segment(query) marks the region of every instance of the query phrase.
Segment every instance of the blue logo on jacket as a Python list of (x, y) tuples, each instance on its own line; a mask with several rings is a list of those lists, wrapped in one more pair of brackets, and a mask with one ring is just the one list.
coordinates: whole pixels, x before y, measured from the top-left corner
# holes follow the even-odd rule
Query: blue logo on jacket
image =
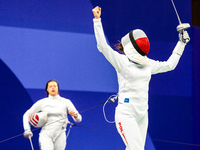
[(129, 103), (129, 98), (125, 98), (124, 101), (125, 103)]

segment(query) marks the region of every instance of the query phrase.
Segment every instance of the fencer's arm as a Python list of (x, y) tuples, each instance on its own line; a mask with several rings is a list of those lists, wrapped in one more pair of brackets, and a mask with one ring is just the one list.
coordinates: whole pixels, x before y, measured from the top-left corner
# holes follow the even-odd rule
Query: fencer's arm
[(182, 56), (184, 49), (186, 45), (190, 40), (190, 38), (187, 32), (188, 31), (184, 31), (184, 29), (182, 33), (179, 33), (179, 43), (180, 43), (184, 46), (176, 48), (175, 46), (175, 50), (174, 48), (173, 53), (175, 53), (181, 56)]
[(185, 48), (185, 44), (179, 41), (178, 42), (173, 51), (172, 54), (167, 61), (168, 67), (166, 71), (170, 71), (175, 69), (178, 64), (178, 63), (183, 52)]
[(68, 105), (68, 112), (72, 117), (74, 121), (78, 123), (82, 121), (82, 117), (77, 110), (73, 104), (70, 100), (66, 101), (68, 102), (67, 107)]
[(28, 139), (32, 137), (33, 135), (32, 131), (31, 133), (31, 128), (29, 122), (29, 117), (31, 114), (31, 113), (30, 109), (26, 111), (23, 116), (23, 121), (24, 133), (23, 134), (24, 138)]
[(97, 46), (99, 49), (99, 45), (102, 46), (108, 47), (107, 46), (107, 42), (105, 36), (103, 32), (103, 29), (100, 16), (101, 16), (101, 8), (97, 6), (97, 8), (96, 6), (93, 10), (92, 8), (92, 11), (94, 15), (94, 20), (93, 18), (94, 25), (94, 29), (95, 35), (97, 42)]
[(97, 47), (99, 51), (103, 53), (106, 58), (114, 67), (117, 71), (120, 71), (122, 66), (120, 60), (120, 56), (119, 56), (120, 54), (112, 49), (107, 43), (103, 29), (103, 27), (101, 21), (101, 9), (98, 5), (97, 7), (95, 7), (92, 11), (94, 15), (93, 24), (94, 22), (94, 30), (95, 36), (97, 43)]
[(27, 110), (23, 116), (23, 122), (24, 132), (26, 130), (30, 130), (29, 119), (30, 114), (29, 111), (28, 112)]
[(149, 60), (149, 63), (152, 68), (152, 74), (154, 74), (170, 71), (175, 69), (180, 59), (180, 58), (182, 55), (186, 45), (189, 41), (190, 39), (188, 34), (187, 31), (183, 31), (183, 32), (181, 35), (179, 32), (179, 40), (174, 49), (172, 53), (172, 54), (167, 61), (163, 62), (156, 61), (152, 60)]
[(175, 69), (180, 59), (180, 58), (182, 55), (185, 49), (186, 44), (188, 43), (190, 39), (188, 34), (186, 30), (185, 32), (184, 29), (182, 33), (179, 33), (179, 40), (173, 51), (171, 56), (168, 60), (168, 61), (171, 65), (169, 71)]
[(34, 104), (33, 104), (31, 108), (24, 113), (23, 118), (23, 124), (24, 130), (30, 130), (29, 118), (31, 114), (35, 113), (41, 110), (42, 101), (40, 100), (38, 101)]
[(76, 113), (77, 117), (75, 117), (77, 118), (73, 117), (74, 121), (78, 123), (82, 121), (82, 116), (78, 113)]
[(94, 25), (94, 30), (95, 36), (97, 43), (97, 47), (101, 53), (104, 49), (108, 49), (109, 44), (108, 46), (103, 29), (101, 21), (101, 18), (97, 19), (93, 19)]
[(95, 36), (97, 43), (97, 47), (100, 52), (103, 53), (103, 54), (106, 58), (114, 67), (119, 73), (120, 71), (123, 66), (123, 62), (121, 62), (121, 56), (119, 56), (123, 54), (120, 54), (116, 51), (111, 48), (107, 43), (103, 29), (101, 21), (101, 17), (100, 19), (93, 19), (94, 24), (94, 28)]
[(72, 117), (74, 121), (78, 123), (82, 121), (82, 117), (78, 112), (76, 113), (73, 111), (69, 111), (69, 113)]
[(26, 111), (24, 115), (23, 116), (23, 121), (24, 133), (23, 134), (24, 138), (28, 139), (32, 137), (33, 136), (33, 132), (32, 134), (31, 129), (29, 123), (29, 118), (30, 114), (29, 116), (29, 111)]
[(176, 45), (172, 53), (172, 54), (167, 61), (157, 61), (149, 59), (149, 65), (151, 66), (151, 70), (152, 74), (162, 73), (165, 72), (170, 71), (175, 69), (179, 61), (181, 56), (178, 53), (177, 55), (177, 51), (182, 51), (182, 53), (185, 47), (185, 44), (184, 44), (179, 41)]

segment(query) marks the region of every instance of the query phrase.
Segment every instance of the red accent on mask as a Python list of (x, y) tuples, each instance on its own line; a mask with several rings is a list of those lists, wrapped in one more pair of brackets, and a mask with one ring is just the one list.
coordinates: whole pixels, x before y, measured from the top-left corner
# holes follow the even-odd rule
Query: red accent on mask
[(150, 43), (147, 37), (142, 37), (144, 38), (140, 38), (136, 40), (135, 41), (140, 49), (146, 54), (149, 52), (150, 48)]

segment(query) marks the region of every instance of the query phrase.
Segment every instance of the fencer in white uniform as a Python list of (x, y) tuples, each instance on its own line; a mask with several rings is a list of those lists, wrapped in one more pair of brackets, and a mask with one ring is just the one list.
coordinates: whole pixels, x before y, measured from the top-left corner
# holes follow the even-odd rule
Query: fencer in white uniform
[(48, 94), (48, 97), (37, 101), (29, 110), (27, 110), (23, 116), (23, 124), (25, 132), (24, 133), (24, 137), (27, 138), (32, 137), (33, 135), (31, 131), (31, 128), (29, 123), (31, 115), (40, 111), (40, 112), (44, 112), (47, 114), (45, 118), (40, 118), (47, 121), (46, 122), (42, 128), (39, 135), (39, 141), (40, 149), (43, 150), (64, 150), (66, 146), (66, 133), (65, 133), (68, 122), (69, 124), (67, 115), (68, 113), (71, 115), (75, 122), (81, 122), (82, 118), (82, 117), (78, 112), (72, 102), (68, 99), (64, 98), (59, 95), (59, 87), (57, 81), (53, 80), (51, 80), (47, 83), (46, 90)]
[(119, 87), (118, 95), (118, 105), (115, 111), (115, 121), (116, 127), (126, 146), (126, 150), (144, 150), (145, 143), (148, 125), (148, 97), (149, 83), (152, 74), (155, 74), (170, 71), (175, 69), (184, 50), (186, 43), (189, 42), (189, 34), (185, 31), (179, 35), (180, 39), (174, 49), (171, 55), (167, 61), (160, 62), (150, 59), (145, 55), (149, 52), (150, 46), (149, 41), (145, 33), (141, 30), (137, 29), (132, 31), (126, 35), (121, 39), (121, 44), (123, 48), (123, 55), (114, 50), (107, 44), (102, 25), (100, 16), (101, 14), (101, 8), (97, 6), (92, 10), (95, 18), (93, 19), (94, 25), (94, 30), (97, 43), (98, 50), (102, 53), (115, 69), (117, 74)]

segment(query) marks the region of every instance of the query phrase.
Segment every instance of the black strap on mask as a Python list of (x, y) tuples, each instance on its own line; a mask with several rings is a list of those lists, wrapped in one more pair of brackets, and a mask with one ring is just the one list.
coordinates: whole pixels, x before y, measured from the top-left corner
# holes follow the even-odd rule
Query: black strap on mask
[(137, 52), (143, 56), (147, 56), (146, 55), (139, 47), (135, 41), (134, 37), (133, 36), (133, 31), (130, 31), (129, 33), (129, 37), (131, 42), (133, 46), (137, 51)]

